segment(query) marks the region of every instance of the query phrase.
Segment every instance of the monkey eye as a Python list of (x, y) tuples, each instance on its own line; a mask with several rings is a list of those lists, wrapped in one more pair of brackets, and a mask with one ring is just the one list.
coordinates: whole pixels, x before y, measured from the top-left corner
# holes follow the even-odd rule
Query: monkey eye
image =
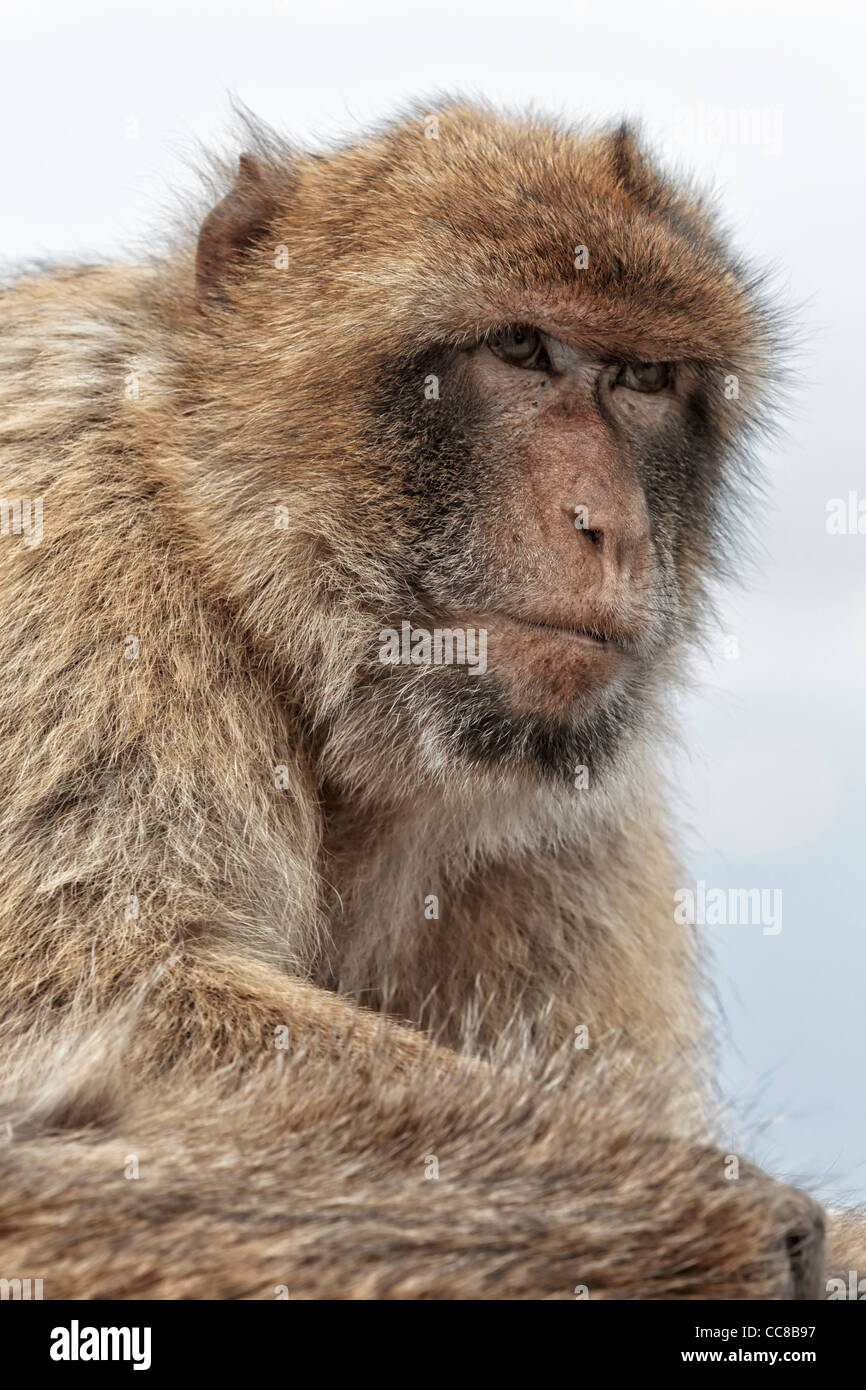
[(505, 361), (522, 368), (546, 370), (550, 368), (550, 361), (539, 330), (527, 325), (514, 325), (490, 331), (486, 338), (487, 345), (493, 353)]
[(647, 393), (659, 392), (670, 385), (672, 374), (670, 364), (665, 362), (649, 362), (647, 363), (625, 363), (620, 367), (612, 386)]

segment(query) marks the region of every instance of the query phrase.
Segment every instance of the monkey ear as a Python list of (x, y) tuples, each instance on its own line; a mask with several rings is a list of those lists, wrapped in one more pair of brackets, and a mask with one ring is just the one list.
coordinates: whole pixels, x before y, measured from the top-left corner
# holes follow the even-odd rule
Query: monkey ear
[(205, 218), (199, 234), (196, 258), (196, 297), (201, 302), (225, 299), (225, 281), (236, 268), (244, 252), (252, 248), (264, 233), (274, 210), (274, 200), (262, 168), (252, 156), (244, 154), (240, 156), (238, 172), (233, 187)]
[(633, 194), (647, 198), (651, 196), (652, 189), (658, 182), (657, 175), (645, 156), (638, 131), (627, 122), (623, 122), (609, 136), (609, 154), (613, 171), (620, 184)]

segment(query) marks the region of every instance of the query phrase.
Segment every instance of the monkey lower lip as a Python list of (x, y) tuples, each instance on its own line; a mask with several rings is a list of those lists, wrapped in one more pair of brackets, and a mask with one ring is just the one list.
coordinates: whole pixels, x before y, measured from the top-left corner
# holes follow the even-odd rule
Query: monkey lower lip
[(510, 706), (517, 712), (559, 718), (572, 718), (576, 700), (598, 693), (616, 676), (623, 654), (616, 642), (604, 639), (590, 629), (520, 617), (501, 611), (491, 611), (487, 617), (489, 666), (504, 682)]

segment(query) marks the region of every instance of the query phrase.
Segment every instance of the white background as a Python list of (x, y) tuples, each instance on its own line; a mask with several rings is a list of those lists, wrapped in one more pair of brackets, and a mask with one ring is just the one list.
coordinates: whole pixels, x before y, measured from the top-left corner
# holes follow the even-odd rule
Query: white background
[[(828, 536), (824, 525), (827, 500), (866, 490), (862, 421), (864, 394), (864, 54), (862, 6), (837, 0), (677, 4), (669, 0), (524, 4), (439, 0), (417, 3), (254, 0), (129, 4), (0, 2), (0, 252), (5, 258), (136, 252), (188, 176), (182, 157), (198, 139), (218, 143), (229, 121), (227, 91), (283, 130), (309, 137), (349, 133), (414, 96), (461, 91), (587, 118), (639, 115), (659, 150), (717, 183), (745, 250), (777, 266), (788, 301), (798, 305), (804, 340), (789, 438), (765, 454), (772, 490), (753, 518), (758, 564), (746, 591), (725, 598), (721, 631), (736, 636), (740, 657), (705, 666), (706, 691), (685, 701), (686, 732), (693, 751), (675, 780), (685, 818), (690, 871), (713, 887), (783, 889), (783, 931), (764, 937), (759, 926), (706, 929), (728, 1023), (722, 1042), (725, 1091), (739, 1098), (753, 1154), (826, 1194), (866, 1196), (864, 957), (864, 702), (866, 698), (866, 535)], [(716, 139), (716, 108), (754, 110), (773, 139)]]

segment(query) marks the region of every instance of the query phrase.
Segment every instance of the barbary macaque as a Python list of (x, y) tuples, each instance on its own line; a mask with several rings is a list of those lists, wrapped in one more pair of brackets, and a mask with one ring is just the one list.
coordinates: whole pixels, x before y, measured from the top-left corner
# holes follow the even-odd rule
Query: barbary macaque
[(812, 1199), (716, 1147), (708, 1078), (714, 1024), (701, 1006), (701, 943), (673, 914), (680, 872), (668, 824), (662, 769), (675, 687), (707, 617), (706, 581), (727, 565), (752, 442), (771, 409), (778, 351), (772, 310), (721, 234), (712, 207), (665, 177), (628, 127), (588, 133), (456, 103), (405, 118), (353, 144), (307, 155), (248, 120), (243, 157), (215, 168), (212, 210), (167, 253), (143, 264), (64, 268), (17, 276), (0, 298), (0, 433), (5, 501), (39, 499), (41, 532), (2, 535), (0, 1055), (3, 1101), (0, 1213), (5, 1265), (46, 1271), (45, 1298), (370, 1298), (515, 1299), (818, 1298), (825, 1292), (824, 1215)]

